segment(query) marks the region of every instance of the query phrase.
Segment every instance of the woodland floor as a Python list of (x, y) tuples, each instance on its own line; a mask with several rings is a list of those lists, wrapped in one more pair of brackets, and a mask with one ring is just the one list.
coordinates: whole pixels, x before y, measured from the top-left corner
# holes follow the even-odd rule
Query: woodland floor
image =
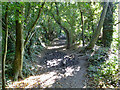
[(36, 56), (37, 64), (36, 62), (37, 69), (36, 74), (25, 79), (17, 82), (15, 82), (11, 85), (9, 85), (9, 87), (14, 88), (86, 88), (87, 86), (87, 74), (88, 60), (87, 62), (88, 56), (84, 53), (79, 53), (75, 50), (69, 49), (66, 50), (65, 48), (65, 44), (66, 40), (64, 39), (55, 39), (50, 46), (47, 47), (41, 54)]

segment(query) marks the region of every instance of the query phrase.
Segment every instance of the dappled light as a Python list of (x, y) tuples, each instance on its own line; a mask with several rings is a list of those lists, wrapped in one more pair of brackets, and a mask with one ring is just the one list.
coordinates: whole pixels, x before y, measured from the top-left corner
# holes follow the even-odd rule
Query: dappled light
[(54, 49), (65, 48), (65, 45), (60, 45), (62, 46), (48, 46), (47, 50), (48, 49)]
[(59, 63), (62, 59), (52, 59), (54, 60), (47, 61), (47, 66), (48, 68), (54, 66), (58, 65)]
[[(65, 84), (67, 87), (71, 87), (70, 85), (74, 84), (76, 81), (77, 80), (79, 80), (79, 77), (83, 77), (83, 81), (81, 81), (75, 86), (78, 87), (84, 87), (84, 85), (80, 86), (78, 85), (81, 84), (83, 82), (85, 77), (84, 76), (82, 73), (82, 72), (86, 72), (86, 69), (84, 68), (84, 66), (86, 62), (85, 62), (81, 60), (75, 64), (73, 64), (77, 61), (75, 60), (79, 61), (76, 59), (74, 59), (74, 56), (68, 55), (64, 52), (58, 51), (59, 50), (63, 50), (61, 49), (56, 50), (50, 49), (51, 50), (47, 49), (49, 50), (44, 54), (47, 56), (38, 56), (38, 59), (45, 59), (41, 62), (39, 63), (39, 61), (37, 62), (40, 64), (35, 65), (35, 67), (32, 67), (31, 70), (37, 69), (36, 74), (35, 76), (30, 76), (27, 78), (23, 80), (15, 82), (12, 83), (14, 84), (9, 84), (7, 88), (11, 87), (12, 88), (39, 88), (37, 87), (42, 88), (48, 88), (53, 87), (51, 88), (59, 87), (57, 88), (62, 87), (64, 87)], [(72, 78), (68, 81), (71, 83), (62, 83), (65, 82), (67, 78)], [(70, 64), (67, 60), (71, 59), (71, 63)], [(85, 69), (84, 71), (83, 68)], [(75, 80), (73, 80), (74, 78)], [(55, 41), (54, 42), (55, 44)], [(72, 61), (73, 60), (75, 61)], [(79, 76), (80, 75), (82, 76)], [(73, 81), (73, 84), (72, 82)]]
[[(63, 78), (63, 79), (72, 76), (70, 77), (74, 76), (74, 78), (76, 73), (80, 71), (80, 66), (75, 66), (77, 67), (66, 67), (65, 70), (64, 74), (59, 72), (58, 70), (54, 70), (50, 72), (47, 72), (43, 74), (39, 75), (31, 76), (25, 79), (20, 81), (16, 81), (9, 85), (8, 86), (7, 88), (39, 88), (37, 87), (42, 88), (53, 87), (53, 83), (54, 84), (59, 80)], [(40, 66), (38, 65), (37, 65), (38, 67)]]
[(0, 36), (0, 42), (2, 39), (2, 49), (1, 53), (3, 57), (2, 60), (2, 72), (0, 69), (0, 73), (2, 73), (2, 89), (8, 88), (31, 88), (69, 88), (116, 88), (120, 87), (119, 66), (118, 58), (119, 50), (119, 46), (120, 40), (118, 35), (119, 31), (117, 27), (120, 22), (117, 17), (118, 17), (118, 10), (119, 10), (118, 6), (119, 2), (109, 2), (109, 0), (105, 2), (76, 2), (72, 0), (68, 2), (62, 0), (62, 2), (45, 2), (47, 1), (39, 2), (2, 2), (2, 32), (2, 36)]
[(54, 80), (58, 78), (56, 77), (55, 76), (56, 72), (48, 72), (48, 73), (40, 75), (35, 76), (31, 76), (27, 78), (24, 80), (18, 82), (14, 82), (13, 85), (9, 85), (8, 89), (9, 87), (13, 88), (17, 86), (17, 85), (21, 87), (16, 87), (19, 88), (30, 88), (37, 87), (33, 85), (41, 85), (39, 86), (43, 88), (48, 86), (54, 83), (56, 81)]
[(47, 46), (47, 49), (62, 49), (66, 48), (66, 39), (61, 39), (63, 40), (58, 39), (54, 39), (52, 44), (49, 46)]
[[(76, 68), (75, 69), (71, 67), (68, 67), (64, 70), (66, 71), (65, 74), (66, 78), (68, 76), (73, 76), (74, 75), (73, 72), (74, 70), (75, 72)], [(77, 71), (79, 71), (80, 67), (79, 68), (78, 66)]]

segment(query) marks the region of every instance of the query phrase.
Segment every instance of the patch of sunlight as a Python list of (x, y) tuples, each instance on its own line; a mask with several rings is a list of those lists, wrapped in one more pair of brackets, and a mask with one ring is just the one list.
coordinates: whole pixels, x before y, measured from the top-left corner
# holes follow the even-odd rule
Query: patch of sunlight
[(35, 13), (37, 10), (38, 9), (35, 9)]
[(60, 40), (57, 38), (55, 38), (53, 41)]
[(74, 76), (75, 73), (76, 75), (79, 70), (80, 72), (80, 66), (78, 66), (74, 68), (72, 67), (68, 67), (64, 70), (66, 71), (64, 75), (64, 77), (73, 76)]
[(41, 65), (37, 65), (37, 67), (43, 67)]
[(37, 85), (38, 86), (39, 84), (41, 88), (42, 86), (42, 88), (45, 87), (52, 86), (53, 83), (55, 83), (56, 79), (60, 79), (61, 77), (62, 76), (58, 76), (57, 73), (58, 72), (52, 71), (54, 72), (49, 72), (41, 75), (35, 76), (31, 76), (21, 81), (12, 82), (14, 83), (10, 85), (6, 88), (17, 88), (15, 87), (20, 88), (18, 87), (23, 88), (32, 88)]
[(40, 26), (41, 25), (37, 25), (36, 28), (39, 28)]
[(79, 71), (80, 70), (80, 66), (79, 65), (76, 69), (76, 71)]
[(45, 49), (46, 47), (46, 46), (44, 42), (43, 43), (40, 37), (39, 40), (41, 44)]
[(109, 60), (110, 58), (114, 60), (114, 57), (118, 58), (118, 53), (114, 54), (110, 54), (109, 56)]
[(67, 49), (65, 48), (64, 48), (63, 51)]
[(41, 55), (42, 54), (40, 54), (36, 56), (38, 56), (40, 59)]
[(47, 66), (48, 68), (53, 66), (57, 66), (62, 59), (52, 59), (54, 60), (47, 61)]
[(75, 4), (75, 1), (71, 0), (70, 1), (71, 4)]
[(37, 5), (36, 8), (39, 8)]
[(71, 67), (68, 67), (64, 70), (66, 71), (65, 74), (66, 78), (68, 76), (73, 76), (73, 71), (74, 71), (76, 70)]
[[(35, 87), (33, 88), (37, 87), (44, 88), (48, 87), (48, 88), (52, 87), (52, 86), (56, 81), (57, 80), (61, 80), (59, 79), (64, 78), (70, 76), (74, 76), (75, 73), (73, 72), (78, 71), (80, 70), (80, 66), (76, 66), (78, 67), (69, 67), (65, 68), (65, 73), (64, 74), (60, 73), (57, 72), (59, 71), (55, 71), (55, 70), (51, 72), (49, 72), (39, 75), (35, 76), (31, 76), (23, 80), (19, 81), (13, 82), (13, 84), (8, 84), (10, 85), (6, 88), (31, 88)], [(59, 62), (61, 59), (58, 59)]]
[(54, 75), (55, 76), (51, 76), (50, 79), (45, 82), (41, 84), (42, 88), (49, 87), (53, 86), (51, 85), (55, 83), (56, 79), (61, 78), (60, 76)]
[(48, 46), (47, 49), (56, 49), (65, 47), (65, 45), (60, 45), (62, 46), (55, 46), (51, 47), (53, 46)]

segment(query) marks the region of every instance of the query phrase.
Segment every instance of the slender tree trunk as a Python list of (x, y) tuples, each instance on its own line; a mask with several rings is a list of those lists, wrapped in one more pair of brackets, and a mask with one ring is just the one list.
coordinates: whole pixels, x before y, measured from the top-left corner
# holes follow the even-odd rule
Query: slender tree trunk
[(23, 41), (23, 21), (20, 17), (21, 14), (23, 17), (23, 6), (19, 4), (17, 5), (21, 8), (21, 12), (20, 10), (16, 10), (17, 15), (16, 18), (16, 41), (15, 54), (14, 67), (13, 65), (14, 70), (13, 68), (14, 76), (14, 80), (18, 80), (18, 77), (23, 78), (22, 72), (23, 60), (23, 56), (24, 48), (23, 44), (24, 46)]
[(8, 39), (8, 2), (6, 6), (5, 20), (5, 25), (6, 23), (5, 30), (6, 28), (5, 35), (5, 39), (4, 50), (4, 54), (2, 62), (2, 87), (4, 90), (5, 86), (5, 63), (7, 51), (7, 47)]
[(92, 20), (92, 28), (94, 34), (94, 24)]
[[(66, 33), (67, 41), (67, 47), (65, 48), (69, 49), (70, 47), (70, 35), (68, 30), (64, 27), (63, 27), (61, 23), (56, 20), (56, 21), (60, 27), (62, 29), (64, 29), (62, 30)], [(55, 19), (55, 18), (54, 17), (54, 19)]]
[(68, 31), (66, 29), (65, 31), (67, 38), (67, 49), (69, 49), (71, 45), (70, 44), (70, 36)]
[(65, 48), (69, 49), (70, 47), (70, 36), (69, 32), (66, 28), (62, 26), (61, 22), (60, 22), (57, 20), (56, 19), (54, 15), (52, 14), (54, 19), (56, 22), (60, 27), (66, 34), (67, 40), (67, 47)]
[[(65, 48), (69, 49), (71, 45), (71, 40), (69, 30), (66, 29), (61, 23), (61, 17), (59, 15), (59, 9), (57, 3), (55, 3), (56, 5), (56, 7), (58, 19), (55, 18), (54, 14), (52, 14), (54, 19), (56, 22), (65, 33), (67, 38), (67, 47)], [(60, 33), (61, 33), (61, 32), (60, 31)]]
[(83, 19), (83, 12), (81, 10), (81, 18), (82, 30), (82, 35), (83, 47), (84, 45), (84, 32)]
[(34, 30), (35, 26), (37, 23), (40, 17), (40, 15), (44, 6), (45, 2), (43, 2), (41, 8), (39, 10), (38, 16), (37, 17), (31, 28), (31, 31), (30, 29), (24, 43), (24, 48), (26, 46), (28, 42), (31, 38), (29, 37), (32, 37), (32, 33)]
[(103, 10), (101, 15), (100, 20), (97, 27), (96, 31), (94, 33), (90, 42), (86, 48), (87, 49), (92, 49), (94, 47), (95, 43), (97, 40), (101, 31), (101, 29), (103, 25), (105, 16), (107, 11), (108, 5), (110, 3), (106, 2), (104, 4)]
[(89, 43), (89, 41), (91, 37), (90, 32), (90, 25), (88, 21), (88, 29), (89, 37), (88, 38), (86, 37)]
[(113, 16), (113, 4), (111, 1), (109, 4), (109, 7), (108, 7), (106, 15), (103, 26), (103, 33), (102, 42), (105, 48), (106, 47), (110, 47), (111, 45), (111, 43), (113, 39), (113, 21), (114, 23)]
[(32, 39), (30, 39), (30, 41), (28, 49), (28, 54), (31, 58), (31, 49), (32, 43)]

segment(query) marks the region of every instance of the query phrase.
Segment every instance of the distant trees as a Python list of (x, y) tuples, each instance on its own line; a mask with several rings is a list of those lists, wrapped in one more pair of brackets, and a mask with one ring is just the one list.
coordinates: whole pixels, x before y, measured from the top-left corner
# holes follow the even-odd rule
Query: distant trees
[[(102, 43), (106, 46), (110, 46), (111, 40), (112, 42), (113, 26), (112, 27), (113, 19), (113, 7), (112, 3), (109, 3), (109, 8), (108, 6), (108, 2), (105, 3), (102, 11), (101, 18), (100, 15), (101, 12), (100, 7), (100, 3), (84, 2), (79, 2), (72, 3), (68, 2), (64, 3), (64, 2), (60, 3), (50, 2), (41, 2), (43, 3), (37, 2), (30, 2), (32, 3), (26, 2), (28, 3), (20, 2), (16, 2), (18, 3), (13, 2), (8, 4), (10, 13), (8, 16), (8, 11), (4, 2), (3, 7), (3, 14), (2, 19), (3, 17), (3, 22), (1, 23), (6, 23), (2, 25), (3, 38), (3, 45), (5, 49), (4, 50), (3, 66), (3, 77), (5, 77), (4, 72), (5, 74), (4, 66), (5, 68), (5, 63), (6, 55), (14, 57), (16, 58), (8, 59), (6, 59), (13, 63), (13, 67), (12, 65), (14, 76), (14, 80), (17, 80), (19, 76), (20, 77), (23, 78), (22, 72), (23, 70), (23, 63), (25, 58), (23, 58), (26, 54), (31, 55), (31, 48), (37, 44), (40, 43), (38, 39), (37, 41), (36, 38), (40, 38), (41, 40), (47, 44), (51, 40), (52, 40), (57, 37), (61, 30), (63, 30), (66, 35), (66, 42), (67, 40), (66, 47), (68, 49), (72, 47), (70, 46), (77, 44), (77, 45), (82, 43), (86, 48), (87, 50), (93, 48), (97, 40), (100, 33), (102, 26), (103, 28), (103, 32)], [(7, 51), (7, 36), (8, 38), (9, 45)], [(3, 82), (5, 82), (5, 78), (3, 78)], [(98, 19), (100, 16), (100, 20)], [(38, 45), (41, 46), (41, 44)], [(13, 49), (13, 50), (10, 49), (14, 48)], [(8, 21), (9, 18), (9, 23)], [(8, 31), (9, 28), (9, 33)], [(6, 52), (9, 51), (8, 53)]]
[(57, 16), (57, 19), (56, 19), (54, 14), (52, 12), (52, 15), (57, 24), (59, 25), (62, 30), (64, 30), (65, 34), (66, 32), (67, 43), (67, 47), (65, 48), (69, 49), (71, 45), (70, 43), (71, 39), (70, 37), (70, 33), (68, 29), (62, 25), (61, 15), (60, 17), (59, 12), (60, 14), (59, 10), (58, 5), (59, 4), (55, 3)]
[[(61, 23), (59, 19), (59, 21), (55, 18), (54, 14), (53, 17), (58, 25), (59, 25), (62, 30), (64, 30), (65, 34), (66, 32), (67, 42), (67, 49), (71, 48), (70, 47), (70, 35), (69, 30), (67, 30)], [(59, 17), (59, 16), (58, 15), (58, 17)]]

